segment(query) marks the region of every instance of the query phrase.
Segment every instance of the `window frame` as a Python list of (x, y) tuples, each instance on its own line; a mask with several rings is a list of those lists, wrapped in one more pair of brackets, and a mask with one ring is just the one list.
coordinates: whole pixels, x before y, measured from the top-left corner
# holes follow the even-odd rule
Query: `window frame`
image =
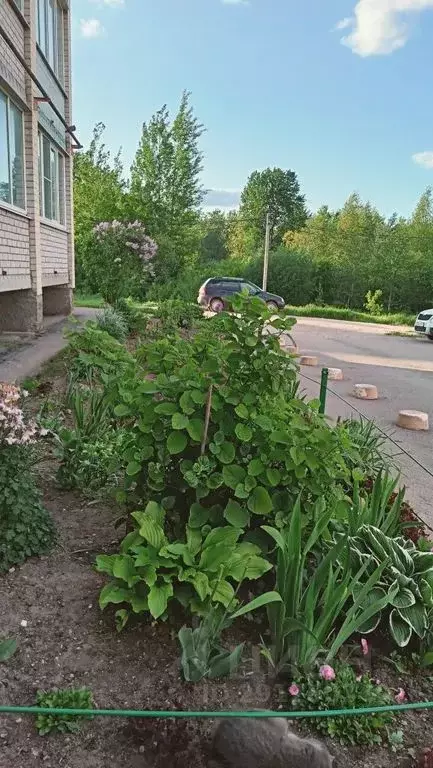
[(37, 45), (39, 50), (56, 78), (62, 87), (65, 83), (65, 50), (64, 27), (64, 19), (65, 9), (60, 0), (36, 0), (37, 30)]
[[(66, 155), (44, 131), (39, 128), (38, 137), (38, 159), (40, 204), (40, 217), (46, 223), (66, 230)], [(49, 184), (49, 210), (47, 215), (47, 204), (46, 195)], [(48, 167), (50, 176), (48, 177), (45, 172)], [(49, 154), (46, 159), (46, 150)]]
[[(25, 170), (26, 166), (25, 147), (24, 116), (24, 112), (13, 99), (11, 99), (8, 93), (0, 88), (0, 95), (4, 98), (6, 105), (6, 156), (8, 172), (8, 177), (9, 199), (7, 200), (0, 198), (0, 206), (4, 206), (9, 207), (19, 212), (26, 212), (27, 208), (26, 183), (26, 175)], [(13, 159), (11, 149), (11, 133), (15, 128), (15, 124), (12, 116), (12, 106), (21, 117), (21, 160), (22, 164), (21, 171), (22, 201), (22, 206), (14, 201), (13, 170)]]

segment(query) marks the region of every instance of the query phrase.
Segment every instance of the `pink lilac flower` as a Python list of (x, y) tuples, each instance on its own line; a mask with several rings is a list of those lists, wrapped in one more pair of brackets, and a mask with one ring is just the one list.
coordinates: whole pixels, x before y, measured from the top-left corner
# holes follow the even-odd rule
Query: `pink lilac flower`
[(401, 688), (400, 687), (396, 696), (395, 695), (395, 700), (397, 704), (401, 704), (405, 702), (407, 698), (405, 691)]
[(334, 669), (329, 665), (322, 665), (319, 670), (319, 673), (322, 678), (327, 681), (331, 681), (335, 680), (336, 675)]
[(296, 683), (292, 683), (288, 690), (289, 690), (289, 694), (292, 696), (296, 696), (299, 695), (300, 691), (300, 690)]
[(364, 638), (362, 638), (361, 641), (361, 647), (363, 655), (368, 655), (369, 651), (369, 648), (367, 640)]

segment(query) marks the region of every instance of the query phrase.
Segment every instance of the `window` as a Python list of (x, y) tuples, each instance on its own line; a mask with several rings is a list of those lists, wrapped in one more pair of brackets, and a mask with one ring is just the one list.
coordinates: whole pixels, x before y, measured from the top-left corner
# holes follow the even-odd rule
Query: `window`
[(65, 160), (64, 156), (56, 147), (45, 134), (39, 133), (39, 164), (40, 186), (40, 212), (42, 217), (63, 224), (65, 223), (65, 170), (64, 166)]
[(37, 0), (37, 39), (38, 45), (57, 77), (63, 82), (64, 76), (64, 47), (63, 24), (63, 10), (58, 0)]
[(25, 208), (24, 167), (23, 128), (23, 114), (7, 96), (0, 90), (0, 200), (21, 208)]
[(16, 5), (21, 12), (23, 12), (23, 0), (14, 0), (15, 5)]

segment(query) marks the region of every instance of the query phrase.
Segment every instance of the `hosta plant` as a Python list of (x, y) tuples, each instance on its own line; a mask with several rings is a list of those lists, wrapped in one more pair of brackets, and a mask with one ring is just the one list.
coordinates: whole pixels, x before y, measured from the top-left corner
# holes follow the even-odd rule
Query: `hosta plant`
[(383, 613), (379, 613), (360, 629), (364, 634), (376, 628), (381, 620), (386, 618), (391, 636), (399, 647), (406, 647), (414, 634), (422, 641), (426, 636), (433, 611), (433, 552), (420, 552), (412, 542), (402, 538), (390, 538), (375, 526), (365, 525), (359, 529), (357, 536), (348, 539), (353, 574), (363, 565), (366, 571), (360, 581), (359, 589), (371, 573), (375, 572), (380, 563), (386, 563), (380, 578), (364, 604), (382, 600), (386, 594), (389, 598), (389, 605)]
[[(168, 513), (163, 506), (150, 501), (145, 510), (132, 513), (136, 528), (122, 542), (120, 555), (100, 555), (95, 563), (98, 570), (107, 574), (113, 578), (101, 591), (99, 602), (102, 611), (110, 604), (127, 606), (117, 611), (116, 620), (118, 630), (124, 627), (132, 611), (136, 614), (149, 613), (155, 619), (161, 618), (169, 611), (171, 601), (175, 600), (194, 613), (205, 615), (213, 603), (234, 607), (235, 587), (245, 579), (252, 580), (258, 579), (271, 568), (271, 564), (261, 556), (259, 547), (243, 540), (243, 530), (229, 525), (214, 528), (204, 525), (198, 527), (186, 526), (185, 539), (173, 540), (168, 538), (169, 525), (167, 521)], [(199, 521), (191, 520), (194, 526)]]

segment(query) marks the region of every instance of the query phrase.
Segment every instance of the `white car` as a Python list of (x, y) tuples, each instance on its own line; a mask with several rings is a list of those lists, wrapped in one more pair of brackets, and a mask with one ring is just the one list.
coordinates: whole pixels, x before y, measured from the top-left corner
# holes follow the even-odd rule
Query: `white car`
[(423, 311), (419, 313), (416, 319), (414, 327), (415, 332), (419, 334), (426, 335), (429, 339), (433, 341), (433, 309), (429, 309)]

